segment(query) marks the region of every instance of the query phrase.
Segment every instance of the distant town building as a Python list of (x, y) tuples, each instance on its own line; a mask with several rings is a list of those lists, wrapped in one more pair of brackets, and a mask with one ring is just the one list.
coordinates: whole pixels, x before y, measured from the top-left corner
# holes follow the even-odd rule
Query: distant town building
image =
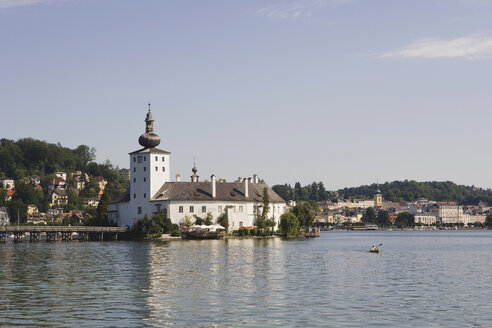
[(85, 189), (86, 185), (89, 181), (89, 175), (80, 171), (76, 171), (71, 174), (71, 178), (73, 179), (73, 187), (78, 190), (82, 190)]
[(57, 188), (52, 192), (51, 197), (51, 207), (62, 207), (68, 204), (68, 197), (67, 192), (65, 189), (61, 189)]
[(60, 178), (64, 180), (65, 182), (67, 179), (67, 173), (65, 172), (56, 172), (54, 173), (57, 178)]
[(414, 215), (414, 220), (415, 224), (419, 224), (428, 226), (435, 225), (436, 223), (436, 216), (429, 213), (419, 213)]
[(128, 179), (130, 179), (130, 170), (128, 169), (121, 169), (118, 171), (120, 175)]
[(6, 207), (0, 207), (0, 225), (8, 225), (10, 224), (10, 220), (7, 209)]
[(40, 176), (36, 175), (31, 175), (33, 176), (29, 176), (25, 179), (27, 179), (27, 183), (30, 184), (35, 185), (39, 185), (41, 183), (41, 179)]
[(37, 205), (34, 205), (32, 204), (27, 206), (27, 215), (29, 216), (33, 216), (31, 215), (37, 214), (39, 213)]
[(98, 207), (100, 201), (98, 197), (95, 197), (91, 198), (85, 198), (84, 201), (84, 205), (87, 207), (91, 207), (95, 208)]
[(107, 184), (108, 183), (107, 180), (100, 176), (96, 177), (95, 176), (95, 181), (97, 184), (100, 190), (103, 191), (105, 190), (105, 187)]
[(13, 179), (0, 179), (0, 187), (6, 190), (10, 190), (15, 189), (15, 183)]

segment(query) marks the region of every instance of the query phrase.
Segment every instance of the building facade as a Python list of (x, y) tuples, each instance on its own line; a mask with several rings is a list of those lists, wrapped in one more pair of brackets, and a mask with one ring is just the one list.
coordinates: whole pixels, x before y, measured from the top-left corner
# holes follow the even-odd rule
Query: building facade
[(270, 205), (268, 216), (275, 218), (278, 223), (281, 214), (285, 212), (286, 202), (264, 183), (260, 183), (257, 175), (233, 182), (226, 182), (211, 174), (210, 181), (199, 181), (198, 171), (195, 165), (192, 170), (193, 174), (189, 182), (181, 181), (180, 176), (176, 174), (176, 181), (170, 181), (170, 152), (156, 148), (160, 143), (160, 138), (154, 132), (153, 118), (150, 107), (145, 120), (146, 126), (146, 132), (138, 138), (142, 149), (129, 153), (130, 159), (130, 184), (128, 192), (115, 201), (108, 205), (108, 218), (120, 226), (127, 226), (131, 227), (146, 216), (150, 218), (155, 213), (164, 210), (173, 223), (182, 224), (189, 218), (192, 222), (196, 216), (204, 218), (208, 215), (212, 215), (214, 224), (223, 213), (228, 215), (230, 229), (237, 229), (242, 226), (253, 226), (261, 212), (262, 201), (264, 193), (268, 194)]

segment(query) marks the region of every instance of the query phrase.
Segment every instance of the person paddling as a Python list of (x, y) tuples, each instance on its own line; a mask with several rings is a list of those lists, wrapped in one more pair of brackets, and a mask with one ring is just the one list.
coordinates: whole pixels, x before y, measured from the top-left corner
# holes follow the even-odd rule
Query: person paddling
[(372, 246), (369, 251), (369, 252), (378, 253), (379, 253), (379, 247), (382, 246), (382, 243), (377, 246), (373, 245)]

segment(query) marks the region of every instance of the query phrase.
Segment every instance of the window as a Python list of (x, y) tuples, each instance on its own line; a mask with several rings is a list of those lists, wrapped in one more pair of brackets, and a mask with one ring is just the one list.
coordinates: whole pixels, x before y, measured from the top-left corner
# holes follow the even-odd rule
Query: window
[(136, 172), (136, 167), (134, 167), (134, 172)]
[(161, 211), (161, 204), (156, 204), (156, 211), (159, 212)]
[(134, 178), (133, 180), (134, 184), (136, 182), (136, 178)]
[(165, 172), (165, 167), (162, 167), (162, 171)]
[(243, 221), (239, 221), (239, 227), (242, 227), (243, 225)]
[(138, 158), (138, 163), (142, 163), (142, 156), (141, 156), (136, 157)]
[(162, 159), (163, 163), (165, 161), (165, 157), (163, 155)]
[(243, 212), (243, 206), (239, 206), (239, 212)]
[(146, 177), (145, 178), (144, 176), (143, 181), (146, 182)]
[(137, 211), (138, 209), (138, 214), (142, 214), (142, 207), (138, 207), (138, 208)]
[(145, 192), (143, 197), (146, 198), (146, 194)]
[(179, 206), (179, 213), (183, 213), (183, 206)]
[(143, 157), (143, 160), (146, 161), (146, 157)]
[(218, 206), (218, 212), (221, 213), (222, 211), (222, 206)]
[(205, 213), (206, 211), (206, 206), (202, 206), (202, 213)]
[(155, 161), (158, 161), (158, 156), (155, 156)]
[(194, 213), (194, 206), (190, 206), (189, 208), (189, 212), (192, 213)]
[(133, 194), (133, 198), (136, 198), (136, 194)]
[(133, 162), (136, 162), (136, 157), (133, 157)]
[(144, 173), (146, 171), (146, 167), (144, 166), (143, 170), (144, 168)]
[(155, 170), (156, 171), (158, 171), (158, 167), (156, 165)]

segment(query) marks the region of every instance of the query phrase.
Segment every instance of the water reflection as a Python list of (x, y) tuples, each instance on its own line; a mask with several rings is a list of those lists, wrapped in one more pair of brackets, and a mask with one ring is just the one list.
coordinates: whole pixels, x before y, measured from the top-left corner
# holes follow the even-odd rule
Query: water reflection
[[(492, 232), (329, 232), (314, 240), (263, 239), (153, 242), (4, 244), (0, 246), (0, 316), (6, 326), (117, 326), (124, 327), (145, 326), (158, 327), (174, 325), (181, 326), (337, 326), (361, 327), (402, 326), (422, 327), (443, 326), (492, 326), (489, 302), (492, 292), (487, 286), (492, 285)], [(367, 253), (368, 246), (384, 241), (381, 254)]]
[(0, 244), (0, 289), (2, 293), (0, 308), (0, 316), (3, 320), (2, 324), (29, 326), (71, 326), (77, 321), (77, 326), (132, 325), (139, 325), (147, 315), (145, 303), (146, 299), (142, 291), (148, 288), (147, 253), (145, 244), (116, 243), (73, 243)]

